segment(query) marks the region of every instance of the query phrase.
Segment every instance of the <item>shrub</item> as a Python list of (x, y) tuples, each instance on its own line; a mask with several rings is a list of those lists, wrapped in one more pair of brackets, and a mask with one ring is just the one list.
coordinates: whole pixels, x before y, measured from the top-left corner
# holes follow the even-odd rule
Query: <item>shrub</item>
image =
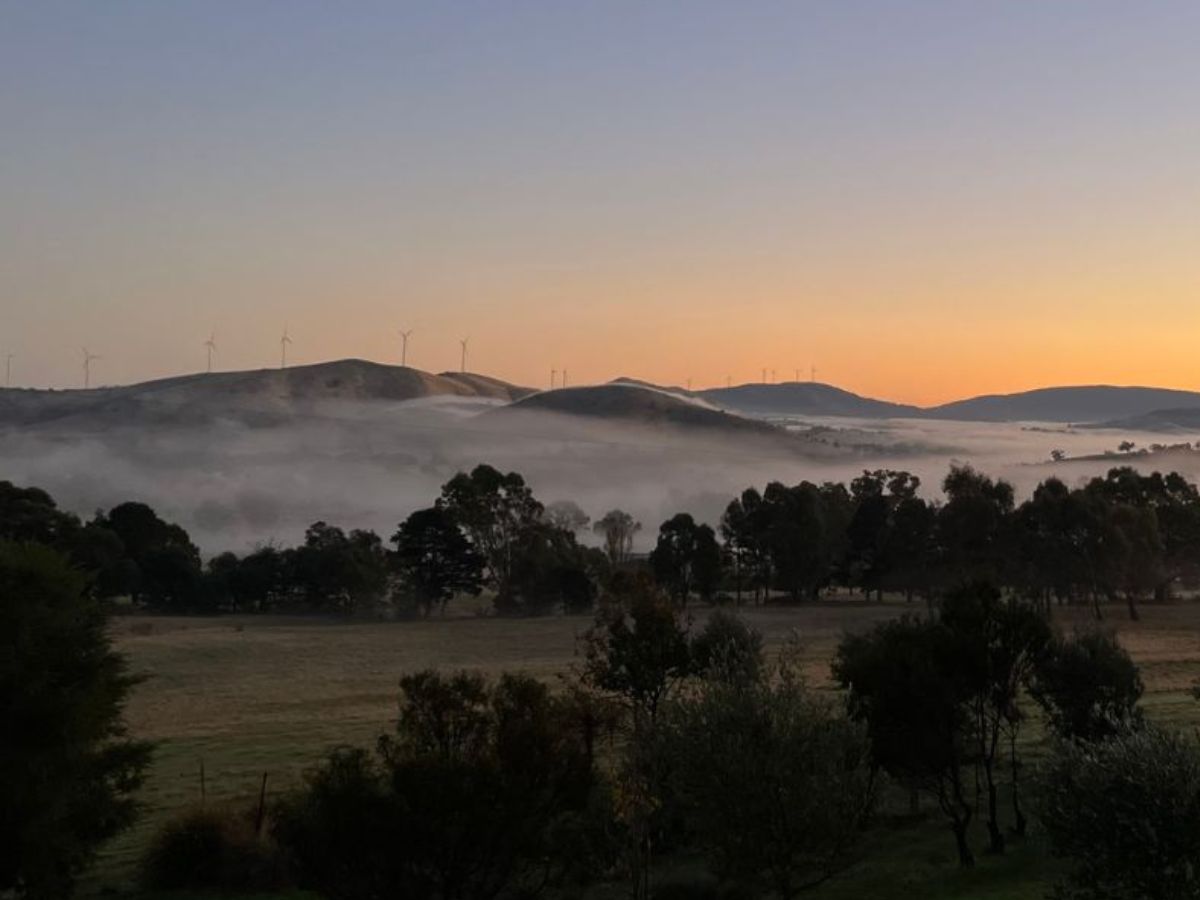
[(1079, 741), (1101, 740), (1139, 725), (1143, 719), (1137, 705), (1143, 691), (1143, 686), (1136, 666), (1113, 634), (1089, 630), (1069, 638), (1061, 637), (1052, 642), (1035, 666), (1029, 692), (1047, 715), (1052, 728), (1061, 738)]
[(1042, 819), (1055, 854), (1074, 863), (1074, 867), (1057, 889), (1057, 897), (1081, 900), (1123, 900), (1127, 898), (1200, 898), (1200, 747), (1192, 738), (1149, 726), (1141, 730), (1127, 730), (1106, 741), (1094, 743), (1062, 742), (1042, 775)]
[(237, 890), (266, 890), (283, 886), (284, 872), (275, 843), (269, 836), (256, 831), (253, 811), (223, 807), (197, 807), (186, 811), (162, 827), (153, 839), (142, 861), (142, 879), (146, 887), (155, 890), (202, 889)]

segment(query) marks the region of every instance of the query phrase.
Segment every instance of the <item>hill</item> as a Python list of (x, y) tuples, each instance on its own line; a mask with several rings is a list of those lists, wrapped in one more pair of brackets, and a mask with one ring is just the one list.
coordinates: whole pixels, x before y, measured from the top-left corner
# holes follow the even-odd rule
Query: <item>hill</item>
[(789, 382), (777, 384), (754, 383), (699, 391), (697, 395), (726, 409), (757, 415), (795, 415), (870, 418), (910, 417), (920, 413), (918, 407), (867, 398), (827, 384), (812, 382)]
[(1011, 394), (980, 396), (922, 410), (922, 416), (931, 418), (972, 421), (1039, 421), (1087, 423), (1124, 419), (1166, 409), (1200, 409), (1200, 393), (1178, 390), (1147, 387), (1095, 386), (1052, 387)]
[(63, 426), (99, 427), (153, 425), (202, 425), (219, 419), (255, 425), (278, 424), (336, 403), (399, 402), (438, 396), (477, 398), (508, 402), (526, 395), (531, 391), (485, 376), (466, 373), (433, 374), (414, 369), (352, 359), (288, 368), (186, 375), (127, 386), (79, 390), (0, 390), (0, 426)]
[(1155, 410), (1145, 414), (1086, 425), (1088, 428), (1126, 430), (1171, 433), (1200, 432), (1200, 407)]
[(628, 383), (611, 383), (603, 385), (568, 388), (536, 393), (488, 414), (493, 417), (511, 417), (522, 414), (543, 413), (644, 426), (698, 429), (714, 434), (786, 437), (786, 433), (770, 424), (729, 413), (665, 390)]

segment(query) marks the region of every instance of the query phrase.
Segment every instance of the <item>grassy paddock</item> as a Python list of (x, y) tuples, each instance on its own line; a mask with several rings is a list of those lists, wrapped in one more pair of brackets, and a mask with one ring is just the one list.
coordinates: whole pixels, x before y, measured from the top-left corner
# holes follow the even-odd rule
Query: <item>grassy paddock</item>
[[(203, 762), (207, 795), (213, 800), (256, 796), (263, 772), (269, 773), (268, 791), (275, 794), (292, 786), (325, 749), (338, 744), (369, 744), (392, 724), (402, 673), (428, 667), (473, 669), (489, 674), (518, 669), (551, 680), (576, 662), (577, 638), (591, 625), (588, 616), (518, 620), (475, 616), (385, 624), (280, 616), (182, 618), (140, 617), (119, 618), (114, 625), (116, 643), (150, 679), (138, 689), (127, 713), (133, 733), (160, 743), (143, 797), (146, 812), (138, 826), (107, 848), (87, 885), (94, 889), (129, 887), (148, 835), (171, 813), (200, 799), (200, 769)], [(877, 851), (854, 870), (811, 895), (820, 898), (864, 897), (1001, 898), (1038, 896), (1053, 871), (1042, 847), (1033, 838), (998, 861), (982, 855), (975, 873), (956, 872), (950, 833), (933, 815), (915, 823), (881, 825), (871, 837)], [(1113, 626), (1141, 668), (1147, 689), (1146, 706), (1153, 719), (1184, 725), (1200, 723), (1200, 707), (1187, 691), (1200, 672), (1200, 603), (1145, 607), (1142, 622), (1128, 622), (1114, 606), (1104, 624)], [(764, 635), (771, 651), (797, 635), (806, 674), (814, 685), (829, 685), (829, 663), (841, 635), (921, 607), (892, 601), (880, 604), (842, 599), (795, 607), (746, 608), (743, 613)], [(1064, 627), (1092, 624), (1087, 610), (1071, 609), (1057, 613)], [(981, 851), (985, 843), (981, 833), (974, 843)]]

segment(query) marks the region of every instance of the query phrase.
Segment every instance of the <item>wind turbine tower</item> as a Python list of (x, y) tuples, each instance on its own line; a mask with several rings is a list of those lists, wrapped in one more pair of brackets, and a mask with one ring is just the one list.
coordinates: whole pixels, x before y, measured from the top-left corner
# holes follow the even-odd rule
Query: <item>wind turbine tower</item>
[(568, 385), (568, 372), (565, 367), (562, 371), (562, 382), (561, 386), (565, 389)]
[(410, 329), (408, 330), (400, 330), (399, 334), (402, 340), (402, 353), (401, 366), (406, 368), (407, 350), (408, 340), (414, 330)]
[(14, 354), (9, 352), (6, 356), (6, 364), (5, 387), (7, 388), (11, 387), (11, 374), (12, 362), (14, 358)]
[(90, 388), (90, 377), (91, 363), (100, 359), (101, 357), (93, 354), (85, 347), (83, 351), (84, 389)]
[(461, 366), (460, 370), (462, 373), (466, 373), (466, 363), (469, 338), (460, 339), (461, 351)]
[(215, 337), (215, 333), (210, 333), (210, 337), (205, 341), (204, 345), (206, 349), (207, 357), (207, 373), (212, 373), (212, 367), (213, 355), (216, 350)]
[(280, 340), (281, 356), (281, 363), (280, 368), (285, 370), (287, 363), (287, 346), (293, 343), (289, 336), (287, 327), (285, 327)]
[(551, 371), (551, 390), (554, 390), (556, 386), (556, 382), (557, 370), (552, 368)]
[(817, 370), (815, 365), (812, 365), (810, 369), (810, 380), (815, 383), (816, 380)]

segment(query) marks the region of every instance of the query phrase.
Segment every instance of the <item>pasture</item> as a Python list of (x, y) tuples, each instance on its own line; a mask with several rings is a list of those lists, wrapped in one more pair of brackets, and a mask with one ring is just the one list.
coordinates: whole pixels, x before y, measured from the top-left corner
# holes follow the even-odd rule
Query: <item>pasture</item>
[[(401, 622), (344, 621), (309, 617), (231, 616), (208, 618), (132, 616), (114, 620), (115, 643), (148, 678), (137, 690), (126, 715), (133, 734), (159, 742), (157, 755), (142, 796), (146, 811), (137, 827), (106, 848), (84, 892), (130, 888), (138, 856), (152, 830), (174, 812), (201, 799), (201, 766), (208, 800), (255, 797), (263, 772), (268, 773), (268, 794), (276, 794), (294, 785), (325, 749), (338, 744), (368, 745), (392, 724), (400, 674), (428, 667), (478, 670), (489, 674), (519, 669), (549, 680), (567, 672), (576, 660), (577, 638), (592, 624), (589, 616), (506, 619), (481, 615)], [(1038, 895), (1054, 867), (1036, 838), (1015, 846), (1002, 861), (982, 856), (975, 872), (956, 872), (949, 833), (933, 814), (918, 824), (883, 821), (870, 840), (876, 850), (866, 862), (812, 894), (819, 898), (878, 897), (1014, 898)], [(1142, 622), (1127, 622), (1119, 608), (1108, 610), (1106, 625), (1113, 626), (1140, 667), (1146, 686), (1145, 705), (1152, 719), (1184, 725), (1200, 721), (1200, 706), (1188, 692), (1200, 672), (1200, 603), (1144, 607)], [(816, 686), (829, 686), (829, 663), (841, 635), (921, 607), (891, 600), (882, 604), (834, 598), (817, 604), (744, 608), (744, 616), (762, 632), (772, 653), (795, 637), (807, 677)], [(1082, 608), (1057, 611), (1059, 625), (1091, 624), (1089, 611)]]

